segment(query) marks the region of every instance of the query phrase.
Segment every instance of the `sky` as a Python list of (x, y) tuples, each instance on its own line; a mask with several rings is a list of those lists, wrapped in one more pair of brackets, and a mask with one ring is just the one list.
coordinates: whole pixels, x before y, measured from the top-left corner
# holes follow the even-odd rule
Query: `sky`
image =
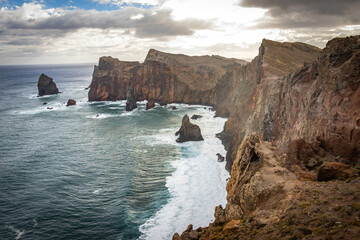
[(258, 53), (258, 49), (263, 38), (279, 41), (300, 41), (323, 48), (329, 39), (360, 34), (360, 0), (194, 0), (66, 0), (62, 1), (52, 0), (23, 1), (13, 0), (0, 0), (0, 65), (88, 63), (97, 63), (100, 56), (110, 56), (129, 61), (143, 61), (151, 48), (166, 52), (193, 55), (216, 55), (247, 60), (253, 59)]

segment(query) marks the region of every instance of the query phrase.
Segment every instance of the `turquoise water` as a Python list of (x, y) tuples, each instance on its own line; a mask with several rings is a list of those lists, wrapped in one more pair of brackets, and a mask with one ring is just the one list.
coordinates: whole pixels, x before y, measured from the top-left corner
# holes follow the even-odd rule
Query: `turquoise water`
[[(145, 111), (145, 102), (138, 104), (139, 108), (131, 112), (125, 112), (125, 101), (88, 103), (86, 87), (90, 84), (93, 66), (84, 65), (66, 66), (54, 66), (0, 67), (0, 239), (169, 239), (175, 231), (184, 231), (189, 223), (200, 226), (207, 224), (213, 219), (213, 210), (216, 205), (225, 203), (225, 186), (228, 175), (224, 168), (224, 163), (216, 163), (216, 152), (226, 154), (219, 140), (213, 136), (222, 129), (225, 119), (212, 117), (214, 113), (201, 106), (189, 106), (177, 104), (177, 110), (171, 110), (171, 105)], [(180, 126), (182, 116), (186, 113), (190, 115), (197, 113), (205, 116), (197, 122), (202, 129), (205, 141), (201, 142), (180, 144), (176, 143), (174, 133)], [(37, 80), (42, 72), (53, 78), (62, 94), (37, 98)], [(70, 98), (77, 100), (77, 106), (66, 107), (66, 101)]]

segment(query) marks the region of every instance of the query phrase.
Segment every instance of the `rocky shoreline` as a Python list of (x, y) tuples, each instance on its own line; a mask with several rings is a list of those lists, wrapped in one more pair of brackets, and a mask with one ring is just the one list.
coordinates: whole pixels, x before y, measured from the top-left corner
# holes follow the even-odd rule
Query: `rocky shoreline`
[(147, 99), (160, 103), (176, 103), (199, 104), (213, 106), (218, 116), (229, 117), (224, 127), (224, 133), (232, 135), (226, 155), (227, 169), (231, 171), (231, 177), (227, 187), (228, 203), (225, 208), (219, 207), (214, 211), (216, 219), (209, 227), (193, 230), (191, 225), (182, 235), (175, 234), (173, 239), (324, 239), (328, 237), (335, 239), (353, 239), (360, 236), (360, 186), (359, 182), (360, 142), (360, 35), (330, 40), (323, 50), (303, 43), (280, 43), (268, 40), (263, 40), (257, 57), (249, 63), (241, 60), (223, 58), (218, 56), (208, 56), (194, 57), (164, 53), (154, 50), (150, 50), (144, 62), (125, 62), (109, 57), (102, 57), (94, 70), (93, 78), (89, 91), (89, 101), (120, 100), (126, 99), (126, 94), (131, 86), (138, 101)]

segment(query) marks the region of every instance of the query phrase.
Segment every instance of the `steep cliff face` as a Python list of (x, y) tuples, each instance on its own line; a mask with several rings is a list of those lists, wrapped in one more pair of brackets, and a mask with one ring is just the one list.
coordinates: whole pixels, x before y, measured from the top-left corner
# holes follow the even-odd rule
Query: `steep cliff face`
[[(360, 86), (360, 69), (359, 60), (360, 36), (341, 39), (335, 39), (329, 42), (326, 47), (315, 61), (306, 64), (301, 68), (287, 76), (276, 79), (262, 79), (255, 89), (253, 108), (245, 123), (239, 125), (238, 120), (231, 124), (238, 126), (237, 133), (241, 136), (234, 137), (227, 156), (230, 161), (236, 157), (234, 151), (240, 143), (244, 135), (254, 132), (258, 133), (261, 139), (273, 142), (277, 146), (285, 161), (294, 168), (295, 162), (303, 171), (305, 165), (309, 158), (305, 157), (304, 161), (299, 161), (300, 156), (294, 156), (293, 151), (296, 151), (298, 139), (303, 139), (311, 150), (309, 157), (315, 157), (317, 161), (333, 161), (335, 158), (340, 161), (354, 164), (359, 163), (360, 142), (359, 131), (360, 106), (359, 102)], [(305, 150), (298, 153), (305, 154)], [(311, 178), (314, 177), (314, 170)]]
[[(122, 100), (126, 98), (126, 92), (130, 85), (134, 87), (134, 92), (139, 100), (154, 100), (160, 103), (166, 103), (179, 102), (193, 104), (202, 104), (214, 106), (220, 105), (229, 91), (235, 69), (239, 69), (248, 62), (235, 59), (228, 59), (218, 56), (195, 56), (193, 57), (184, 55), (163, 53), (152, 49), (149, 52), (143, 64), (136, 62), (123, 62), (110, 57), (102, 57), (99, 61), (99, 66), (95, 68), (92, 81), (89, 92), (89, 101), (118, 100)], [(222, 105), (227, 107), (218, 113), (225, 116), (230, 111), (230, 107), (225, 104)]]

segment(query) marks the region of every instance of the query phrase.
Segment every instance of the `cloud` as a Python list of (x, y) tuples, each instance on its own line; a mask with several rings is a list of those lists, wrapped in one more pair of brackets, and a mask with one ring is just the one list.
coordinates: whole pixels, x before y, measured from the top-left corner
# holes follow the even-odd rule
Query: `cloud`
[(271, 28), (315, 28), (336, 27), (340, 26), (360, 24), (360, 1), (356, 0), (326, 0), (322, 1), (304, 0), (279, 0), (275, 1), (263, 0), (242, 0), (239, 4), (243, 7), (251, 7), (268, 9), (267, 18), (263, 19), (256, 27)]
[(122, 6), (125, 4), (130, 5), (136, 4), (143, 5), (156, 5), (159, 3), (158, 0), (91, 0), (94, 2), (101, 4), (109, 4), (113, 5)]
[(142, 9), (132, 7), (111, 11), (82, 10), (46, 9), (43, 5), (35, 3), (24, 3), (22, 6), (15, 9), (7, 9), (1, 10), (0, 19), (0, 27), (10, 30), (39, 30), (51, 33), (55, 30), (66, 32), (72, 32), (77, 30), (86, 28), (101, 29), (134, 29), (136, 36), (141, 37), (159, 38), (183, 35), (191, 35), (197, 29), (205, 29), (211, 27), (211, 23), (205, 21), (194, 19), (186, 19), (179, 21), (174, 21), (171, 15), (171, 10), (164, 10)]

